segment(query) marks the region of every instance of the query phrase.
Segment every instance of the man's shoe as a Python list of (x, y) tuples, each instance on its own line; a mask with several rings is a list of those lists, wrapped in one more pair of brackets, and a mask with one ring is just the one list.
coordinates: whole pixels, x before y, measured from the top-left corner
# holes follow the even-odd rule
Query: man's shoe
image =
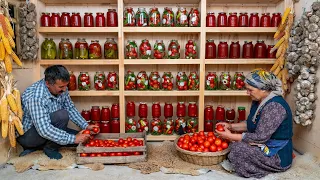
[(46, 148), (43, 149), (43, 150), (46, 155), (51, 159), (57, 159), (57, 160), (62, 158), (63, 157), (59, 152), (58, 150), (54, 150)]
[(37, 150), (35, 149), (25, 149), (24, 151), (20, 153), (19, 157), (22, 157), (35, 151)]

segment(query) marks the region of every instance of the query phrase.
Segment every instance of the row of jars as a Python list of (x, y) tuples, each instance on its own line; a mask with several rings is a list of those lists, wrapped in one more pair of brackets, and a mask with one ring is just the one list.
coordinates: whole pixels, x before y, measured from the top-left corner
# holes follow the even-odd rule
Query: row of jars
[(208, 59), (220, 58), (218, 59), (233, 58), (235, 59), (240, 58), (276, 58), (276, 51), (275, 51), (271, 53), (272, 47), (273, 49), (274, 45), (266, 45), (263, 40), (258, 40), (256, 44), (254, 46), (252, 42), (253, 41), (245, 41), (242, 48), (242, 56), (241, 54), (239, 41), (233, 42), (231, 42), (230, 47), (230, 49), (228, 43), (224, 41), (220, 41), (220, 42), (217, 47), (213, 39), (210, 39), (206, 41), (206, 45), (205, 58)]
[[(109, 72), (107, 76), (104, 75), (106, 74), (102, 71), (97, 71), (94, 76), (94, 86), (95, 90), (118, 90), (119, 88), (119, 83), (118, 76), (116, 72)], [(81, 91), (88, 91), (92, 88), (91, 87), (90, 77), (88, 72), (80, 72), (80, 73), (77, 80), (75, 76), (72, 71), (71, 73), (70, 71), (70, 80), (68, 86), (68, 90), (70, 91), (77, 90), (77, 89)]]
[[(166, 51), (166, 47), (163, 41), (164, 40), (156, 40), (156, 41), (153, 47), (153, 54), (152, 51), (151, 45), (149, 41), (150, 40), (145, 39), (143, 40), (142, 40), (138, 51), (138, 48), (137, 43), (133, 40), (128, 40), (125, 49), (125, 55), (126, 59), (139, 59), (137, 58), (146, 59), (153, 59), (151, 58), (160, 59), (166, 59), (164, 58), (173, 59), (180, 59), (180, 45), (177, 40), (171, 40), (168, 46), (168, 51)], [(185, 46), (185, 58), (188, 59), (193, 59), (197, 58), (198, 54), (197, 50), (197, 46), (194, 40), (188, 40), (188, 41)]]
[[(75, 43), (74, 52), (72, 44), (69, 39), (67, 39), (61, 38), (61, 41), (59, 42), (58, 53), (57, 50), (56, 44), (51, 37), (50, 39), (46, 38), (45, 39), (45, 40), (41, 45), (41, 58), (44, 59), (80, 59), (101, 59), (102, 57), (102, 48), (100, 44), (99, 45), (99, 40), (91, 40), (91, 44), (89, 46), (85, 39), (86, 38), (78, 38), (77, 42)], [(117, 44), (114, 40), (113, 38), (107, 38), (105, 43), (104, 44), (104, 58), (107, 59), (118, 59), (118, 48)]]
[(205, 89), (208, 90), (244, 90), (245, 88), (245, 82), (244, 84), (245, 77), (243, 73), (244, 72), (235, 72), (235, 73), (232, 79), (231, 76), (229, 72), (221, 72), (219, 76), (215, 73), (217, 72), (208, 72), (205, 79)]
[[(82, 27), (81, 20), (81, 16), (79, 12), (73, 12), (71, 16), (69, 12), (62, 12), (61, 16), (60, 17), (60, 13), (51, 13), (51, 17), (49, 13), (43, 12), (41, 16), (40, 23), (41, 21), (41, 27)], [(95, 23), (94, 25), (94, 18), (91, 12), (85, 12), (84, 17), (84, 22), (83, 26), (86, 27), (106, 27), (104, 26), (113, 27), (118, 27), (118, 16), (116, 10), (117, 9), (108, 9), (108, 11), (105, 18), (104, 13), (100, 12), (96, 12)]]
[(175, 27), (173, 26), (182, 27), (200, 27), (200, 11), (196, 8), (191, 8), (190, 12), (188, 13), (187, 9), (183, 7), (179, 7), (177, 11), (175, 16), (173, 10), (172, 12), (172, 8), (166, 7), (165, 7), (161, 18), (160, 12), (159, 11), (157, 7), (150, 8), (149, 12), (148, 14), (145, 8), (138, 8), (138, 11), (135, 13), (132, 7), (127, 7), (124, 12), (123, 23), (124, 21), (124, 26), (129, 26), (148, 27), (146, 26), (155, 27), (161, 27), (159, 26), (168, 27)]
[(250, 17), (249, 17), (247, 12), (243, 12), (238, 16), (237, 12), (230, 12), (228, 17), (226, 12), (221, 12), (219, 13), (217, 19), (214, 12), (208, 12), (206, 18), (206, 27), (278, 27), (281, 22), (281, 13), (273, 13), (271, 18), (270, 13), (262, 13), (261, 17), (260, 18), (258, 13), (250, 13)]

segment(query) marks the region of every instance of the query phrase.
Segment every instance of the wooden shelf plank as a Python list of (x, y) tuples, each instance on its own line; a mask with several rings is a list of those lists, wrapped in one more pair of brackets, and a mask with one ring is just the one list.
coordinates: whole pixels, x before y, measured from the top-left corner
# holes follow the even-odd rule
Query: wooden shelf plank
[(159, 141), (172, 140), (172, 141), (176, 139), (178, 136), (179, 135), (157, 135), (159, 136), (155, 135), (147, 135), (147, 141)]
[(117, 0), (76, 0), (78, 1), (70, 0), (39, 0), (42, 2), (46, 4), (117, 4)]
[(91, 90), (89, 91), (81, 91), (78, 90), (74, 91), (69, 91), (70, 96), (89, 96), (87, 97), (96, 96), (119, 96), (119, 91), (106, 91), (108, 90), (102, 91)]
[(171, 32), (180, 33), (199, 33), (201, 32), (201, 28), (199, 27), (123, 27), (123, 32), (127, 32), (137, 33), (135, 32), (144, 33), (156, 32), (169, 33), (173, 33)]
[(66, 65), (83, 65), (87, 66), (94, 65), (117, 65), (119, 64), (119, 60), (117, 59), (86, 59), (82, 60), (78, 59), (72, 59), (68, 60), (40, 60), (40, 65), (53, 65), (57, 64)]
[(205, 62), (205, 64), (274, 64), (276, 60), (277, 59), (206, 59)]
[(211, 91), (205, 91), (204, 94), (206, 96), (248, 96), (246, 91), (244, 90), (234, 91), (236, 90), (213, 90)]
[(277, 29), (276, 27), (207, 27), (206, 30), (207, 33), (275, 33)]
[(39, 33), (50, 33), (54, 34), (69, 33), (103, 33), (114, 32), (118, 32), (119, 30), (119, 28), (117, 27), (39, 27), (38, 29)]
[(199, 0), (174, 0), (176, 1), (168, 0), (147, 0), (149, 1), (141, 0), (124, 0), (124, 4), (126, 5), (127, 4), (197, 4), (201, 1)]
[(124, 96), (199, 96), (200, 92), (198, 91), (124, 91)]
[(200, 64), (200, 59), (125, 59), (124, 62), (125, 65), (129, 65), (129, 64), (133, 65), (148, 64), (159, 64), (157, 65), (164, 64)]
[(222, 4), (257, 4), (257, 6), (260, 4), (276, 4), (284, 0), (235, 0), (237, 1), (233, 0), (208, 0), (207, 3), (209, 4), (213, 3)]

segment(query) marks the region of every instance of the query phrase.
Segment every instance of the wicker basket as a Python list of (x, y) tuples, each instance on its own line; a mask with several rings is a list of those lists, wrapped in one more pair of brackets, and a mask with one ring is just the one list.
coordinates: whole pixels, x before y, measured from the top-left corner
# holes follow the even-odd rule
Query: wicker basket
[(177, 143), (180, 137), (183, 137), (184, 135), (181, 136), (175, 139), (174, 144), (175, 147), (180, 158), (187, 162), (199, 165), (206, 166), (214, 165), (218, 164), (224, 160), (229, 152), (230, 152), (230, 147), (222, 151), (216, 152), (194, 152), (185, 150), (181, 148), (177, 145)]

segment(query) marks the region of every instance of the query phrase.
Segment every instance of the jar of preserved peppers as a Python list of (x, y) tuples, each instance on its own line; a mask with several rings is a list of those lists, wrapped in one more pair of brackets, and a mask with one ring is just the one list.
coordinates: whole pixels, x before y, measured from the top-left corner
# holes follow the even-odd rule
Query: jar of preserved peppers
[(220, 81), (219, 88), (222, 90), (230, 90), (231, 88), (231, 77), (229, 73), (230, 72), (221, 72), (220, 77)]
[(152, 90), (160, 90), (161, 86), (160, 87), (161, 83), (161, 79), (160, 76), (158, 72), (151, 72), (149, 78), (149, 89)]
[(104, 44), (104, 53), (105, 59), (118, 59), (118, 48), (117, 44), (114, 40), (114, 38), (107, 38), (105, 43)]
[(189, 14), (189, 27), (200, 27), (200, 14), (198, 9), (196, 8), (192, 8)]
[(148, 40), (146, 39), (142, 40), (142, 41), (139, 47), (139, 55), (141, 59), (151, 59), (151, 46)]
[(235, 72), (234, 79), (232, 85), (233, 83), (233, 89), (236, 90), (244, 90), (245, 88), (245, 82), (244, 84), (245, 77), (243, 73), (244, 72)]
[(206, 27), (216, 27), (216, 18), (214, 12), (208, 12), (206, 18)]
[(116, 72), (109, 72), (107, 76), (107, 89), (110, 90), (117, 90), (119, 89), (118, 85), (119, 79), (118, 81), (118, 76)]
[(70, 13), (66, 12), (62, 12), (61, 19), (61, 24), (60, 22), (61, 27), (70, 27), (71, 25), (71, 20)]
[(228, 58), (228, 46), (227, 42), (223, 41), (220, 41), (219, 45), (218, 46), (218, 53), (217, 57), (220, 59), (223, 59)]
[(99, 40), (91, 40), (91, 43), (89, 47), (89, 58), (92, 59), (101, 59), (102, 55), (101, 46), (99, 43)]
[(147, 27), (148, 25), (148, 15), (145, 8), (138, 8), (138, 10), (136, 14), (136, 22), (138, 27)]
[(171, 72), (164, 72), (163, 76), (162, 77), (162, 89), (165, 90), (171, 91), (173, 88), (173, 76)]
[(209, 39), (208, 41), (207, 39), (206, 45), (206, 49), (205, 54), (206, 52), (205, 57), (207, 59), (212, 59), (216, 58), (216, 44), (215, 44), (213, 39)]
[(50, 27), (51, 26), (50, 13), (45, 13), (43, 12), (41, 16), (41, 21), (40, 19), (41, 23), (41, 27)]
[(105, 20), (104, 13), (100, 12), (98, 12), (97, 11), (95, 20), (96, 26), (97, 27), (105, 27)]
[(240, 46), (239, 41), (235, 42), (231, 42), (230, 49), (230, 51), (229, 58), (236, 59), (240, 58)]
[(173, 27), (175, 26), (174, 21), (174, 14), (172, 10), (172, 8), (166, 7), (165, 6), (164, 11), (162, 17), (162, 26), (167, 27)]
[(154, 102), (152, 106), (152, 114), (153, 118), (151, 122), (151, 134), (154, 135), (161, 135), (162, 133), (162, 123), (159, 117), (161, 116), (161, 107), (159, 102)]
[(156, 43), (154, 45), (154, 53), (153, 55), (155, 59), (164, 59), (166, 54), (165, 53), (165, 46), (163, 42), (163, 40), (156, 40)]
[(46, 37), (45, 40), (41, 45), (41, 58), (44, 59), (55, 59), (56, 57), (57, 52), (57, 48), (55, 43), (52, 38), (49, 41)]
[(188, 79), (188, 89), (191, 90), (199, 90), (199, 86), (200, 82), (198, 74), (195, 72), (190, 72)]
[(176, 83), (178, 90), (188, 90), (188, 78), (185, 72), (178, 72), (177, 75), (176, 79)]
[(234, 123), (235, 117), (235, 110), (232, 108), (227, 108), (226, 111), (226, 121), (229, 123)]
[(75, 59), (88, 59), (88, 44), (85, 40), (84, 38), (78, 38), (77, 42), (75, 44)]
[(133, 40), (128, 40), (127, 43), (125, 51), (126, 55), (126, 59), (137, 59), (138, 57), (138, 53), (137, 55), (138, 50), (137, 49), (137, 45), (135, 41)]
[(113, 103), (111, 109), (111, 118), (115, 119), (113, 118), (119, 118), (120, 117), (120, 113), (119, 104), (117, 103)]
[(91, 120), (94, 121), (100, 121), (100, 107), (98, 106), (92, 106), (91, 111)]
[(169, 45), (168, 48), (168, 58), (171, 59), (179, 59), (180, 57), (180, 46), (178, 42), (178, 40), (171, 40)]
[(238, 17), (236, 12), (232, 12), (234, 13), (229, 13), (228, 22), (228, 27), (238, 27)]
[(175, 128), (174, 122), (172, 118), (173, 117), (165, 117), (164, 121), (163, 122), (163, 134), (166, 135), (173, 135), (174, 131), (174, 126)]
[(120, 133), (120, 122), (119, 118), (116, 118), (112, 119), (110, 125), (111, 123), (111, 133)]
[(150, 8), (149, 15), (149, 26), (154, 27), (159, 27), (161, 26), (160, 11), (159, 13), (158, 8), (154, 7), (152, 8)]
[(59, 59), (72, 59), (73, 57), (73, 52), (72, 43), (68, 40), (70, 39), (67, 39), (61, 38), (61, 40), (59, 44)]
[(250, 13), (249, 23), (249, 27), (259, 27), (260, 23), (259, 25), (259, 17), (258, 13)]
[(117, 9), (108, 9), (107, 15), (106, 20), (107, 18), (107, 26), (110, 27), (118, 27), (118, 16), (116, 10)]
[(102, 106), (101, 112), (100, 115), (101, 115), (100, 118), (101, 121), (110, 121), (110, 110), (109, 106)]
[(140, 71), (137, 75), (137, 90), (148, 90), (148, 86), (149, 84), (148, 79), (148, 75), (147, 77), (146, 71)]
[(198, 118), (196, 117), (189, 117), (187, 121), (186, 132), (189, 133), (194, 133), (198, 131)]
[(258, 58), (266, 58), (267, 54), (267, 49), (266, 45), (263, 40), (258, 40), (254, 47), (254, 54), (255, 56), (253, 57)]
[(280, 25), (281, 21), (281, 13), (274, 13), (272, 14), (271, 23), (271, 27), (278, 27)]
[(81, 115), (85, 120), (89, 122), (91, 118), (90, 115), (90, 111), (89, 110), (85, 110), (83, 109), (81, 113)]
[(246, 120), (246, 112), (245, 107), (238, 107), (238, 122), (241, 122)]
[(175, 131), (178, 135), (179, 133), (180, 126), (181, 128), (184, 134), (185, 132), (186, 134), (186, 123), (187, 123), (185, 118), (186, 112), (186, 107), (184, 102), (179, 102), (177, 105), (177, 119), (175, 121)]
[(227, 27), (228, 25), (228, 21), (227, 14), (224, 12), (220, 12), (218, 15), (217, 22), (217, 26), (220, 27)]
[(84, 27), (94, 27), (94, 22), (92, 13), (88, 12), (86, 12), (84, 16)]
[(208, 72), (208, 74), (206, 76), (206, 84), (205, 89), (208, 90), (217, 90), (218, 88), (218, 79), (216, 73), (217, 72)]
[(69, 71), (69, 76), (70, 78), (68, 86), (68, 91), (73, 91), (77, 89), (76, 80), (77, 82), (76, 77), (72, 71)]
[(188, 59), (196, 59), (197, 57), (197, 46), (195, 42), (193, 41), (195, 40), (188, 40), (187, 44), (185, 46), (185, 58)]
[(271, 51), (274, 46), (275, 45), (268, 45), (267, 50), (267, 58), (276, 58), (276, 52), (278, 51), (275, 51), (271, 53)]
[(106, 85), (107, 81), (105, 75), (103, 71), (97, 71), (94, 76), (94, 86), (96, 90), (106, 90)]
[(132, 133), (137, 132), (137, 124), (135, 118), (134, 120), (134, 116), (127, 116), (125, 123), (125, 132), (128, 133)]
[(135, 90), (136, 88), (136, 78), (134, 72), (130, 71), (127, 71), (126, 75), (125, 76), (125, 90)]
[(79, 76), (78, 77), (78, 89), (81, 91), (86, 91), (90, 90), (90, 78), (88, 72), (80, 72)]
[(249, 25), (249, 18), (248, 13), (244, 12), (241, 12), (239, 16), (239, 24), (238, 22), (239, 27), (248, 27)]
[(188, 13), (186, 9), (187, 8), (181, 7), (179, 7), (177, 12), (176, 15), (176, 26), (179, 27), (188, 27), (189, 22), (188, 21)]
[(223, 106), (219, 105), (216, 109), (216, 114), (215, 118), (218, 124), (219, 121), (220, 122), (224, 122), (225, 120), (225, 108)]
[(81, 27), (81, 17), (79, 12), (73, 12), (71, 16), (71, 27)]
[(51, 21), (51, 27), (60, 27), (60, 22), (61, 24), (60, 19), (60, 13), (51, 13), (51, 19), (50, 17)]
[(127, 7), (124, 12), (124, 22), (123, 22), (124, 24), (122, 25), (127, 26), (135, 26), (136, 24), (135, 16), (135, 12), (134, 12), (132, 7)]
[(260, 27), (271, 27), (271, 20), (270, 13), (262, 13), (261, 19), (260, 22)]
[(244, 41), (243, 48), (243, 52), (242, 57), (245, 58), (254, 58), (254, 47), (251, 41)]
[(145, 131), (147, 135), (149, 132), (149, 122), (147, 118), (142, 118), (140, 117), (137, 124), (137, 130), (138, 132), (142, 132)]

